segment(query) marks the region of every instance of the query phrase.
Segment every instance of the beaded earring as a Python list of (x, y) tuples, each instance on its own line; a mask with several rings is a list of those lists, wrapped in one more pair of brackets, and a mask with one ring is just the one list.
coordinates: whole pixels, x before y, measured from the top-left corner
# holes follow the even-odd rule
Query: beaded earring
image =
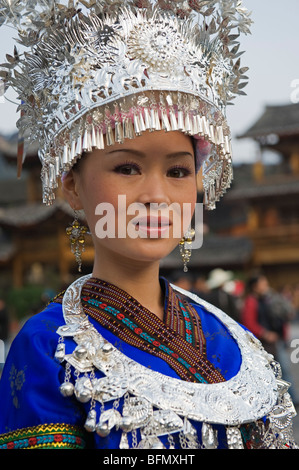
[(87, 226), (81, 225), (79, 221), (78, 212), (74, 209), (74, 220), (69, 227), (66, 228), (66, 232), (69, 237), (71, 246), (71, 250), (75, 255), (76, 261), (78, 265), (78, 271), (81, 272), (82, 264), (82, 260), (81, 255), (83, 251), (84, 253), (85, 247), (85, 235), (88, 231)]
[(187, 265), (190, 260), (191, 256), (191, 244), (194, 238), (195, 234), (195, 230), (191, 228), (192, 229), (189, 229), (181, 240), (179, 244), (180, 253), (183, 261), (183, 270), (184, 272), (188, 272), (188, 267)]

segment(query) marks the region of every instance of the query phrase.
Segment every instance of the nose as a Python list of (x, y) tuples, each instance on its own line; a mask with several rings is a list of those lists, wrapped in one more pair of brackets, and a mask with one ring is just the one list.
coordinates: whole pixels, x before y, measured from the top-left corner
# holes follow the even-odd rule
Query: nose
[(139, 196), (138, 199), (141, 204), (147, 205), (151, 203), (161, 204), (165, 204), (169, 205), (171, 203), (167, 188), (167, 183), (166, 178), (162, 175), (158, 173), (152, 173), (143, 179), (139, 192)]

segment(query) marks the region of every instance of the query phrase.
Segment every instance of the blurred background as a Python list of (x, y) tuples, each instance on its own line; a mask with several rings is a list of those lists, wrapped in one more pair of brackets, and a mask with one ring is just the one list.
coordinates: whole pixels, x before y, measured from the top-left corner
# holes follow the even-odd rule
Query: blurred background
[[(249, 66), (249, 84), (246, 88), (247, 97), (240, 97), (227, 112), (233, 135), (234, 165), (234, 181), (232, 187), (213, 212), (204, 211), (204, 238), (202, 248), (193, 251), (187, 275), (183, 275), (178, 249), (162, 262), (162, 273), (178, 284), (197, 293), (221, 307), (229, 314), (243, 323), (264, 341), (261, 331), (275, 332), (270, 345), (283, 367), (284, 378), (293, 382), (292, 393), (295, 404), (299, 404), (299, 352), (294, 349), (299, 335), (299, 57), (298, 0), (247, 0), (246, 7), (251, 10), (254, 23), (251, 34), (242, 39), (243, 66)], [(78, 275), (74, 259), (65, 230), (74, 217), (59, 191), (54, 206), (46, 207), (41, 204), (40, 168), (36, 148), (29, 148), (21, 178), (16, 177), (16, 159), (18, 136), (15, 122), (18, 118), (17, 100), (12, 91), (6, 97), (0, 96), (0, 340), (4, 341), (6, 354), (13, 338), (28, 317), (35, 314)], [(14, 31), (3, 26), (0, 30), (0, 63), (5, 62), (5, 53), (12, 53)], [(93, 256), (91, 241), (87, 239), (83, 262), (83, 273), (91, 272)], [(264, 318), (246, 310), (249, 295), (254, 296), (259, 306), (263, 303)], [(299, 443), (298, 418), (295, 418), (295, 432)], [(199, 201), (202, 195), (200, 176), (198, 182)], [(260, 288), (259, 281), (263, 276), (264, 290)]]

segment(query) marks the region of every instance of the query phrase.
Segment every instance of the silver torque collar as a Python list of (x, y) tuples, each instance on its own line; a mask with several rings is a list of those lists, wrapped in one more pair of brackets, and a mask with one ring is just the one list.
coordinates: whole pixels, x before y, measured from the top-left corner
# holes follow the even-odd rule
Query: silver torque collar
[(65, 356), (65, 360), (80, 372), (87, 373), (97, 369), (104, 373), (105, 377), (99, 379), (95, 378), (86, 380), (82, 386), (86, 388), (88, 399), (96, 400), (102, 403), (120, 398), (127, 394), (147, 400), (153, 406), (159, 409), (174, 412), (179, 416), (207, 423), (237, 426), (243, 423), (256, 421), (269, 413), (277, 401), (279, 389), (279, 381), (275, 376), (276, 364), (271, 356), (265, 352), (257, 340), (223, 312), (197, 297), (181, 289), (174, 288), (205, 308), (222, 322), (237, 343), (241, 354), (241, 365), (238, 373), (232, 378), (224, 383), (210, 384), (196, 384), (169, 377), (148, 368), (131, 359), (107, 342), (91, 323), (84, 313), (80, 300), (81, 288), (91, 275), (80, 277), (67, 289), (63, 301), (63, 311), (65, 324), (56, 331), (62, 337), (72, 337), (78, 346), (72, 354)]

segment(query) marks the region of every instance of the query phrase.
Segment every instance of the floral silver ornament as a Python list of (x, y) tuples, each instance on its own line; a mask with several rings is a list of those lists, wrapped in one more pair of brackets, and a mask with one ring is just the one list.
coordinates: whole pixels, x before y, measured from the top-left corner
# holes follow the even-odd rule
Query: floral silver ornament
[(173, 72), (180, 71), (183, 63), (182, 57), (188, 53), (189, 45), (185, 38), (180, 34), (179, 27), (175, 20), (170, 24), (169, 19), (159, 18), (154, 17), (148, 21), (140, 21), (133, 27), (127, 40), (129, 57), (133, 59), (139, 59), (149, 70), (153, 69), (156, 72), (163, 74), (169, 75), (169, 70), (173, 70)]

